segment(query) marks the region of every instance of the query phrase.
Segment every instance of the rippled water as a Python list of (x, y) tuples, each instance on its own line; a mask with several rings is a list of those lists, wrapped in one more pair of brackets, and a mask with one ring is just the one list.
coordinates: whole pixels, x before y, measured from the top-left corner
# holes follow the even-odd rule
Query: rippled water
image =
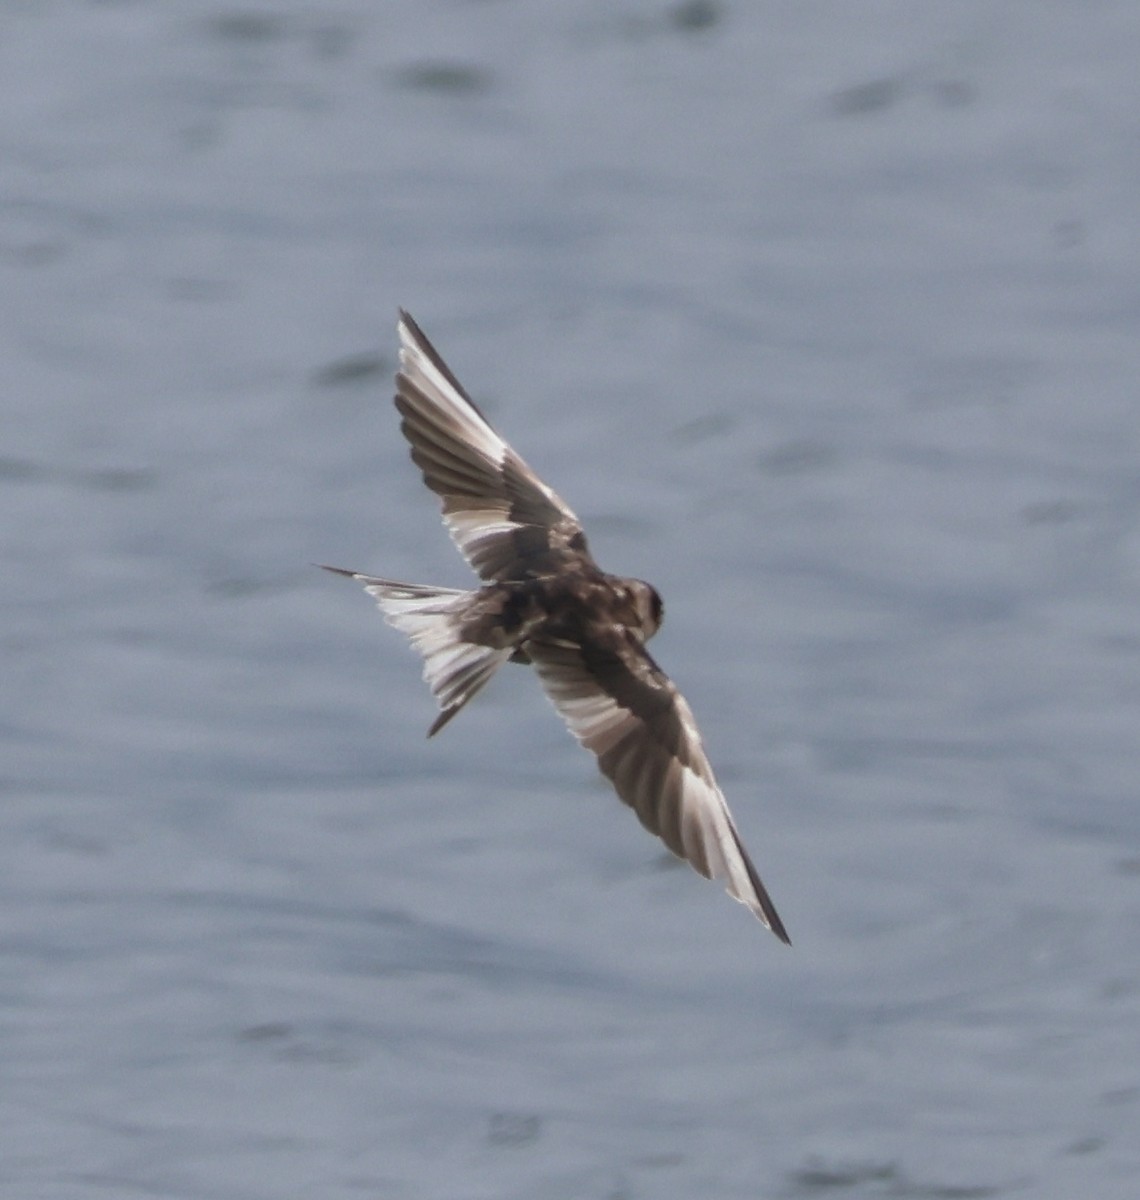
[[(1140, 767), (1140, 416), (1137, 350), (1140, 12), (1127, 3), (1071, 4), (416, 3), (12, 3), (0, 10), (0, 405), (0, 638), (0, 1182), (11, 1197), (740, 1197), (1134, 1197), (1140, 1184)], [(796, 943), (788, 952), (718, 891), (660, 854), (567, 736), (528, 673), (513, 668), (435, 742), (417, 662), (356, 589), (310, 568), (315, 560), (450, 585), (469, 579), (407, 457), (389, 401), (398, 303), (414, 312), (506, 434), (582, 515), (603, 566), (654, 580), (669, 608), (656, 651), (694, 705), (737, 819)]]

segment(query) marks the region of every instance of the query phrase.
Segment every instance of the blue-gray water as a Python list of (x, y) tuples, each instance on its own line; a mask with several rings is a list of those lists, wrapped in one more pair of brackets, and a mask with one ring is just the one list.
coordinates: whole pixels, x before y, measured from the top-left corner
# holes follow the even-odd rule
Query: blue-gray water
[[(833, 1196), (1134, 1200), (1140, 1183), (1140, 12), (1134, 3), (547, 2), (53, 3), (0, 7), (0, 671), (0, 1193), (21, 1200), (109, 1197), (611, 1200)], [(655, 652), (690, 697), (738, 821), (796, 943), (789, 952), (716, 887), (669, 863), (602, 783), (522, 669), (513, 668), (436, 741), (422, 739), (434, 712), (414, 657), (357, 588), (312, 569), (314, 560), (451, 585), (469, 580), (406, 453), (390, 402), (397, 304), (412, 310), (510, 439), (582, 515), (603, 566), (654, 580), (669, 609)]]

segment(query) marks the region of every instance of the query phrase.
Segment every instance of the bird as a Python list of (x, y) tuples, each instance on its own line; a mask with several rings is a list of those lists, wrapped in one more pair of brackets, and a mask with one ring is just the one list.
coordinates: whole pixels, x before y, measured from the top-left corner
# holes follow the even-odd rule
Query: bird
[(427, 734), (430, 738), (446, 726), (507, 662), (530, 664), (557, 712), (643, 826), (704, 877), (717, 880), (784, 944), (791, 940), (746, 850), (710, 764), (689, 704), (645, 647), (663, 623), (662, 597), (649, 582), (603, 573), (592, 556), (579, 518), (494, 429), (412, 317), (400, 308), (397, 327), (400, 344), (395, 401), (413, 461), (428, 488), (440, 498), (443, 522), (457, 547), (482, 582), (470, 590), (406, 583), (336, 567), (323, 568), (359, 582), (376, 601), (386, 621), (407, 636), (424, 661), (423, 675), (440, 709)]

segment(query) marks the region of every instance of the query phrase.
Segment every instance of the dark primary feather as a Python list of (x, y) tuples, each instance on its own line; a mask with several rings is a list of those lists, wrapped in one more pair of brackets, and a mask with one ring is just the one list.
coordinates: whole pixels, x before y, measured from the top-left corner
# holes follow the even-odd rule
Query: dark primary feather
[(600, 769), (612, 782), (620, 798), (636, 812), (642, 824), (704, 876), (720, 879), (735, 898), (747, 905), (776, 936), (790, 945), (788, 934), (743, 845), (703, 749), (692, 714), (683, 697), (635, 637), (625, 630), (575, 643), (532, 640), (526, 645), (549, 697), (583, 746), (595, 753)]
[(402, 312), (400, 333), (404, 341), (395, 404), (402, 417), (401, 429), (410, 444), (411, 455), (429, 488), (441, 497), (444, 520), (462, 553), (485, 580), (517, 579), (555, 568), (567, 554), (589, 555), (585, 536), (576, 515), (529, 467), (491, 427), (414, 321)]

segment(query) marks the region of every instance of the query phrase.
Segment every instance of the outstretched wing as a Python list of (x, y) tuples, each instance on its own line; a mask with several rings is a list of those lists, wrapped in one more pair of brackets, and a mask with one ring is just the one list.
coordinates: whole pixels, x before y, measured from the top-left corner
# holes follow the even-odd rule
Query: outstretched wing
[(730, 895), (751, 909), (761, 922), (785, 943), (791, 943), (783, 924), (747, 854), (705, 754), (691, 710), (681, 694), (632, 634), (616, 629), (612, 635), (582, 643), (528, 641), (527, 649), (547, 694), (579, 741), (596, 755), (600, 769), (612, 782), (620, 798), (635, 810), (643, 825), (703, 875), (723, 881)]
[(422, 472), (426, 485), (442, 499), (443, 519), (455, 543), (477, 573), (485, 580), (517, 579), (564, 564), (567, 553), (588, 556), (586, 540), (577, 516), (528, 466), (492, 428), (412, 318), (401, 309), (398, 328), (401, 345), (395, 404), (403, 419), (400, 427), (411, 445), (411, 457)]

